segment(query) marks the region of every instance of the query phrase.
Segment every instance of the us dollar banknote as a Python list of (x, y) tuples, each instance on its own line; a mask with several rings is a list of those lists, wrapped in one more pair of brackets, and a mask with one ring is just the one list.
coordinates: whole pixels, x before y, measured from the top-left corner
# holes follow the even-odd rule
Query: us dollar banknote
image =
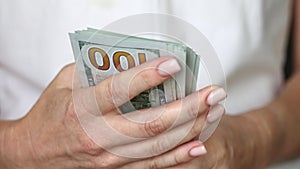
[(89, 28), (86, 30), (77, 31), (69, 34), (72, 46), (77, 69), (83, 87), (93, 86), (99, 83), (105, 79), (119, 73), (139, 65), (153, 59), (165, 56), (172, 56), (176, 58), (181, 67), (181, 71), (172, 78), (153, 88), (143, 92), (123, 105), (118, 108), (123, 112), (121, 113), (126, 113), (141, 109), (159, 106), (172, 101), (182, 98), (196, 89), (196, 83), (199, 69), (200, 57), (192, 49), (181, 43), (167, 41), (163, 41), (133, 36)]

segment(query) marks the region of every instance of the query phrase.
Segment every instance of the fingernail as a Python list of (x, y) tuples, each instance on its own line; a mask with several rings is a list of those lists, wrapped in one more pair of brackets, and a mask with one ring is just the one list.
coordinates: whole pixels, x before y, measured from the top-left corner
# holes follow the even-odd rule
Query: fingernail
[(223, 116), (224, 112), (225, 112), (225, 108), (221, 105), (216, 105), (218, 106), (215, 106), (210, 110), (208, 114), (207, 119), (209, 123), (212, 123), (216, 121), (222, 116)]
[(189, 154), (191, 155), (189, 156), (196, 157), (203, 155), (207, 153), (207, 151), (204, 145), (200, 145), (202, 146), (196, 147), (190, 150)]
[(174, 74), (180, 71), (181, 69), (179, 64), (176, 59), (168, 59), (168, 60), (162, 63), (157, 67), (158, 73), (162, 76), (169, 76)]
[(222, 88), (216, 88), (218, 89), (214, 89), (209, 95), (207, 99), (207, 104), (212, 106), (215, 105), (226, 98), (227, 95), (224, 89)]

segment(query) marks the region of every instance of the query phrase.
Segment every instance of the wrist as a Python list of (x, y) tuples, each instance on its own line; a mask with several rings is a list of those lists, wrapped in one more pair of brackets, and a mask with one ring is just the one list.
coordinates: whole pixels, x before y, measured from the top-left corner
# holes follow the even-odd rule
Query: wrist
[(225, 140), (229, 156), (229, 162), (230, 168), (241, 168), (246, 169), (259, 168), (263, 168), (270, 164), (272, 160), (270, 158), (272, 154), (276, 153), (276, 149), (274, 151), (274, 145), (277, 146), (274, 139), (278, 133), (274, 127), (276, 125), (276, 121), (273, 115), (265, 109), (260, 109), (262, 110), (257, 110), (237, 116), (227, 116), (221, 125), (226, 126), (224, 132), (226, 135), (226, 140)]
[(28, 155), (29, 150), (25, 148), (30, 148), (26, 145), (27, 143), (26, 132), (21, 130), (25, 129), (25, 128), (22, 124), (22, 120), (19, 120), (15, 121), (0, 121), (0, 168), (2, 169), (6, 169), (23, 168), (28, 164), (24, 163), (26, 162), (26, 157), (29, 158)]

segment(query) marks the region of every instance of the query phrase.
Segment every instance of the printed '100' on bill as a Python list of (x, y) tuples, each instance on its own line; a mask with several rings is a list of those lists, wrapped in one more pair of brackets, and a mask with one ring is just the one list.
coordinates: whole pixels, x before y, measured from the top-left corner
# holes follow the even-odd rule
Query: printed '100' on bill
[[(169, 55), (179, 54), (181, 58), (179, 61), (185, 60), (185, 50), (181, 50), (181, 46), (177, 47), (172, 44), (141, 38), (131, 37), (103, 31), (88, 30), (86, 31), (78, 31), (74, 34), (70, 34), (71, 41), (79, 75), (84, 87), (93, 86), (99, 83), (103, 80), (109, 77), (126, 70), (158, 57)], [(156, 87), (143, 92), (123, 105), (119, 107), (123, 114), (125, 113), (140, 109), (158, 106), (175, 100), (184, 96), (185, 82), (183, 80), (185, 77), (183, 72), (182, 74), (161, 84)], [(181, 84), (177, 84), (178, 80), (180, 80)], [(181, 87), (181, 91), (177, 90)]]

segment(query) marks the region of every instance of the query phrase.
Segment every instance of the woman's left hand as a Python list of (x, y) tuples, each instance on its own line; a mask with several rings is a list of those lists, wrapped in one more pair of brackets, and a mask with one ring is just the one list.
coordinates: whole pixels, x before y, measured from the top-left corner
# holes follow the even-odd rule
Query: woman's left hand
[(263, 109), (256, 110), (237, 116), (231, 116), (227, 115), (223, 117), (218, 127), (212, 136), (205, 144), (208, 153), (185, 163), (179, 163), (171, 167), (166, 167), (166, 169), (239, 169), (243, 168), (244, 169), (263, 168), (273, 162), (279, 150), (273, 147), (279, 146), (280, 140), (276, 139), (278, 134), (281, 132), (271, 127), (277, 126), (275, 115), (267, 108), (261, 108)]
[(202, 151), (204, 149), (198, 141), (192, 141), (178, 147), (173, 150), (162, 155), (145, 160), (129, 164), (121, 168), (123, 169), (141, 169), (139, 168), (148, 169), (239, 169), (244, 168), (242, 169), (260, 168), (265, 166), (270, 163), (268, 156), (269, 156), (274, 149), (272, 146), (272, 135), (277, 134), (270, 131), (265, 124), (273, 120), (270, 118), (265, 118), (264, 121), (259, 120), (261, 115), (266, 115), (272, 118), (272, 114), (266, 109), (262, 109), (236, 116), (230, 116), (228, 115), (224, 116), (220, 122), (219, 126), (211, 137), (204, 143), (208, 153), (203, 152), (194, 157), (190, 155), (191, 149), (195, 146), (202, 147)]
[[(125, 165), (121, 169), (166, 169), (164, 168), (173, 169), (212, 169), (216, 168), (225, 169), (232, 169), (229, 164), (230, 159), (231, 157), (230, 152), (230, 148), (227, 142), (227, 136), (232, 133), (227, 131), (233, 131), (231, 130), (227, 130), (225, 125), (225, 123), (223, 127), (219, 127), (209, 140), (205, 142), (205, 146), (199, 141), (191, 141), (180, 146), (162, 155), (141, 161), (136, 162)], [(198, 148), (199, 152), (193, 156), (191, 153), (193, 148)], [(230, 120), (226, 118), (232, 118), (230, 117), (225, 117), (227, 121)], [(223, 122), (221, 120), (221, 125)]]
[(230, 144), (229, 139), (233, 133), (231, 127), (226, 125), (225, 125), (224, 121), (231, 120), (229, 116), (228, 117), (224, 116), (222, 121), (221, 121), (220, 125), (210, 139), (205, 142), (205, 146), (207, 150), (207, 154), (205, 154), (185, 163), (178, 163), (178, 164), (171, 167), (166, 168), (169, 169), (235, 169), (230, 162), (234, 153), (231, 150), (233, 149), (232, 144)]

